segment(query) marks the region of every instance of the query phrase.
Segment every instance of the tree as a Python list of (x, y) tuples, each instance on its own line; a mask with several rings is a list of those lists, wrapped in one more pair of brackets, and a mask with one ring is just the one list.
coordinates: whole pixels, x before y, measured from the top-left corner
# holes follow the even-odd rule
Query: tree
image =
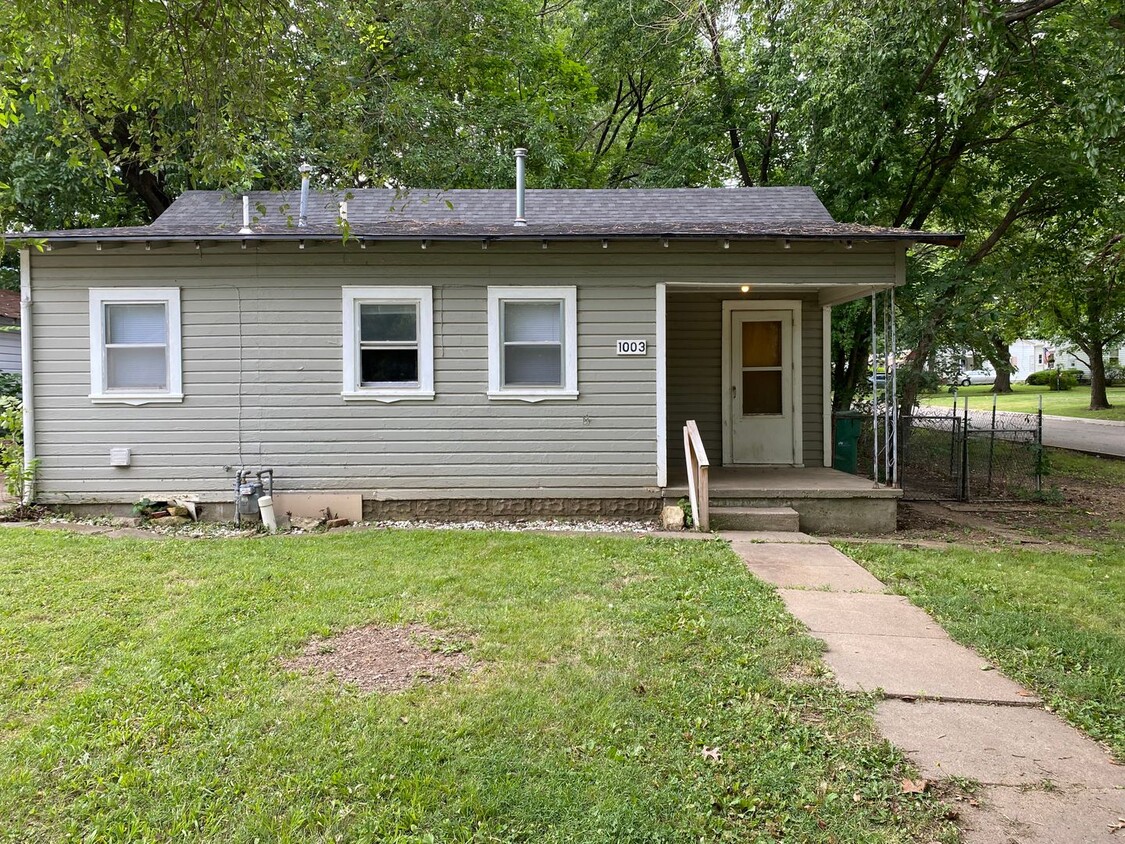
[(1107, 349), (1125, 341), (1125, 274), (1121, 265), (1125, 255), (1125, 207), (1119, 191), (1112, 206), (1095, 215), (1069, 220), (1070, 225), (1055, 230), (1040, 254), (1038, 291), (1043, 303), (1043, 316), (1049, 329), (1081, 350), (1091, 373), (1090, 410), (1098, 410), (1110, 408), (1106, 388), (1105, 355)]

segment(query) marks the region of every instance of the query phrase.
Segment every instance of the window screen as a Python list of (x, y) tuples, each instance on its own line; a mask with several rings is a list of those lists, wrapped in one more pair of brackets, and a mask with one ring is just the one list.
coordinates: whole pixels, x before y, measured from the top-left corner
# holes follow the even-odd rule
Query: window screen
[(416, 303), (359, 303), (360, 344), (360, 382), (365, 386), (388, 385), (415, 385), (419, 383), (418, 308)]
[(506, 301), (502, 303), (502, 343), (503, 349), (501, 382), (504, 387), (558, 387), (563, 385), (563, 303), (559, 301)]
[(104, 305), (105, 346), (106, 360), (105, 372), (106, 390), (168, 390), (168, 328), (167, 305), (163, 303), (116, 303)]

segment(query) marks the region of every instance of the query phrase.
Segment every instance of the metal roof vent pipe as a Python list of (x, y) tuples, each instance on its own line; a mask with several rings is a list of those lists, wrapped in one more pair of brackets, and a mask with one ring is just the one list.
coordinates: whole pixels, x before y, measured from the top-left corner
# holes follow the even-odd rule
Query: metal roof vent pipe
[(242, 197), (242, 206), (243, 220), (239, 234), (252, 234), (253, 230), (250, 226), (250, 197), (244, 194)]
[(528, 151), (524, 148), (518, 148), (514, 150), (516, 162), (516, 210), (514, 226), (526, 226), (525, 207), (526, 156)]
[(301, 176), (301, 185), (298, 226), (303, 227), (307, 226), (308, 216), (308, 200), (310, 175), (313, 168), (307, 163), (302, 163), (299, 168)]

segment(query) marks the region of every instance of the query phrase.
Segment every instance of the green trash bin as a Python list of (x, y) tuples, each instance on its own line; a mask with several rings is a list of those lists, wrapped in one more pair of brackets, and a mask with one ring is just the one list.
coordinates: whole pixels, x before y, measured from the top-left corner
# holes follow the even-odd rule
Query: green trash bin
[(848, 410), (839, 412), (835, 416), (835, 429), (833, 466), (837, 470), (853, 474), (857, 473), (858, 457), (858, 441), (866, 415), (858, 411)]

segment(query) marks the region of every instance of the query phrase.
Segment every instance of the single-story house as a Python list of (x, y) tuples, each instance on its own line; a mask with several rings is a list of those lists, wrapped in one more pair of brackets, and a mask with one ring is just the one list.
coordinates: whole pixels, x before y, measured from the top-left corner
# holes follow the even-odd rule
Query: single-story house
[(20, 306), (20, 295), (17, 291), (0, 290), (0, 373), (20, 373), (22, 369), (21, 362)]
[(1014, 368), (1012, 376), (1013, 382), (1021, 380), (1034, 373), (1050, 368), (1053, 351), (1051, 345), (1045, 341), (1032, 338), (1027, 340), (1021, 338), (1009, 343), (1010, 361)]
[(829, 391), (830, 310), (833, 306), (905, 283), (906, 253), (912, 243), (958, 245), (959, 235), (837, 224), (809, 189), (517, 190), (255, 192), (245, 198), (216, 191), (188, 191), (150, 226), (37, 232), (20, 257), (31, 355), (24, 363), (29, 458), (39, 459), (36, 500), (76, 509), (121, 509), (142, 498), (192, 497), (215, 517), (229, 517), (236, 474), (242, 468), (272, 468), (278, 497), (312, 495), (367, 518), (651, 514), (685, 494), (684, 423), (695, 421), (711, 468), (711, 503), (733, 507), (772, 504), (797, 509), (805, 529), (861, 527), (847, 501), (873, 502), (872, 529), (893, 525), (896, 491), (833, 471)]

